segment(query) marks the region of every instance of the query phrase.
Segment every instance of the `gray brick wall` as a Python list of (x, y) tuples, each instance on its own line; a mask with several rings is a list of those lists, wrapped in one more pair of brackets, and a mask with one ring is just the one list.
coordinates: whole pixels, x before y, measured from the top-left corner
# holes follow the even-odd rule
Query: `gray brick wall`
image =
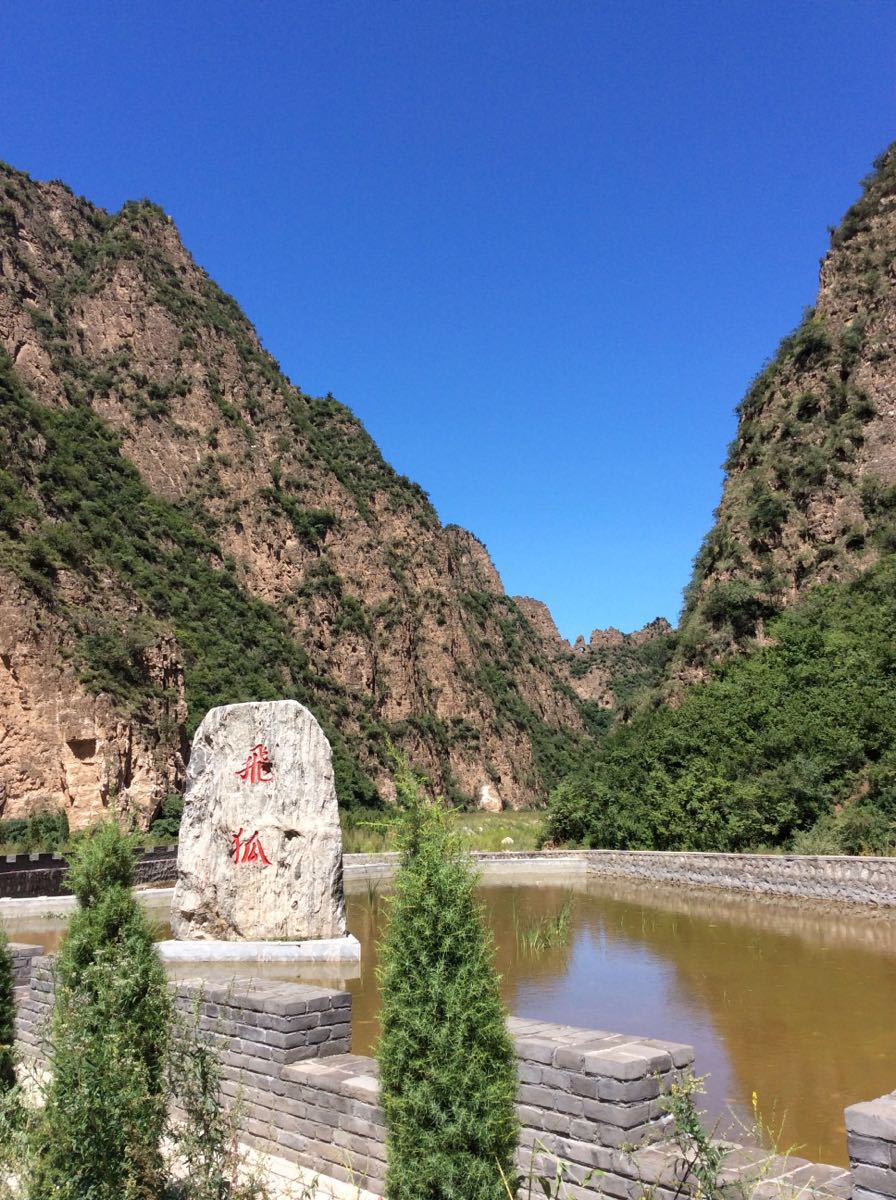
[(850, 1106), (845, 1111), (848, 1150), (855, 1184), (854, 1200), (890, 1200), (896, 1196), (896, 1091), (875, 1100)]
[[(64, 882), (68, 867), (63, 855), (54, 853), (35, 853), (0, 856), (0, 898), (28, 898), (49, 897), (65, 894)], [(138, 885), (173, 883), (176, 878), (177, 845), (136, 850), (135, 881)]]
[[(351, 994), (315, 986), (253, 979), (222, 984), (188, 980), (172, 984), (176, 1007), (215, 1049), (220, 1059), (224, 1102), (236, 1104), (243, 1139), (262, 1151), (278, 1155), (323, 1174), (382, 1194), (386, 1160), (386, 1134), (375, 1060), (350, 1054)], [(564, 1195), (570, 1200), (638, 1200), (648, 1189), (653, 1200), (675, 1200), (684, 1166), (659, 1097), (677, 1075), (693, 1064), (692, 1048), (675, 1043), (512, 1018), (509, 1023), (519, 1063), (520, 1170), (554, 1176), (558, 1162), (564, 1163)], [(726, 1155), (724, 1179), (733, 1196), (762, 1200), (850, 1200), (854, 1179), (849, 1171), (733, 1146)], [(849, 1149), (857, 1186), (855, 1200), (896, 1200), (896, 1093), (847, 1110)], [(52, 959), (34, 957), (30, 987), (22, 991), (17, 1031), (21, 1052), (41, 1058), (46, 1053), (43, 1037), (53, 1000)]]
[(36, 945), (9, 942), (9, 948), (13, 965), (13, 988), (27, 987), (30, 983), (33, 960), (43, 954), (43, 947)]

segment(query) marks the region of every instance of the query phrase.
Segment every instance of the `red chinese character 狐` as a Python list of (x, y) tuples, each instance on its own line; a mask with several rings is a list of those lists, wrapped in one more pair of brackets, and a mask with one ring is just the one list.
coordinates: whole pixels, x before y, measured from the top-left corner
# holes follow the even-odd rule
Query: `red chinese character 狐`
[(231, 835), (232, 841), (231, 857), (235, 863), (260, 862), (263, 866), (271, 865), (265, 853), (258, 837), (258, 832), (254, 831), (248, 838), (243, 839), (243, 828), (241, 827), (238, 832)]
[(238, 777), (251, 784), (260, 783), (268, 783), (272, 781), (272, 764), (269, 759), (267, 748), (264, 744), (259, 743), (252, 748), (243, 768), (235, 772)]

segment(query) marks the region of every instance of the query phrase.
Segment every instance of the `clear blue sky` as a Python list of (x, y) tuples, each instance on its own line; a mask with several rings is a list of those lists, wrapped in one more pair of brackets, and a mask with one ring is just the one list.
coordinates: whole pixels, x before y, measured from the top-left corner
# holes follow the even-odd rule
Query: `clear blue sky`
[(819, 256), (873, 159), (896, 135), (896, 3), (890, 0), (580, 2), (382, 0), (244, 3), (5, 2), (0, 52), (0, 156), (38, 178), (58, 177), (106, 208), (147, 195), (171, 213), (195, 257), (243, 306), (293, 381), (315, 394), (331, 391), (361, 417), (392, 463), (427, 488), (443, 520), (468, 526), (486, 542), (509, 591), (543, 598), (567, 636), (610, 624), (629, 630), (661, 613), (675, 620), (691, 563), (721, 492), (720, 464), (734, 429), (733, 409), (747, 383), (814, 297)]

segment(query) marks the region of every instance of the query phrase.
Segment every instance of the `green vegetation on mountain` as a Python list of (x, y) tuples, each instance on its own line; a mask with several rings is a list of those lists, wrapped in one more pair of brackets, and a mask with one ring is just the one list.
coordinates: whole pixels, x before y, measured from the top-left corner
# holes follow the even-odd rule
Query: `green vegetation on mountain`
[(563, 782), (553, 793), (547, 836), (556, 841), (582, 841), (596, 847), (701, 850), (750, 850), (775, 846), (821, 852), (892, 852), (896, 845), (896, 559), (891, 554), (849, 584), (830, 584), (813, 590), (801, 604), (776, 618), (769, 626), (770, 644), (715, 666), (708, 681), (691, 685), (677, 706), (643, 712), (613, 735), (595, 760)]
[[(336, 689), (333, 682), (316, 675), (282, 618), (266, 604), (248, 595), (224, 560), (219, 548), (174, 506), (154, 495), (122, 453), (120, 439), (83, 403), (59, 409), (38, 404), (22, 388), (6, 356), (0, 353), (0, 453), (6, 469), (0, 472), (0, 565), (10, 569), (70, 624), (80, 676), (92, 691), (112, 693), (138, 715), (155, 697), (141, 655), (170, 625), (184, 653), (186, 683), (193, 726), (215, 704), (288, 697), (312, 704)], [(323, 711), (334, 749), (334, 761), (342, 803), (374, 803), (376, 792)], [(75, 571), (94, 588), (99, 604), (77, 608), (67, 605), (57, 585), (63, 571)], [(102, 597), (110, 583), (139, 602), (143, 615), (135, 622), (103, 610)]]

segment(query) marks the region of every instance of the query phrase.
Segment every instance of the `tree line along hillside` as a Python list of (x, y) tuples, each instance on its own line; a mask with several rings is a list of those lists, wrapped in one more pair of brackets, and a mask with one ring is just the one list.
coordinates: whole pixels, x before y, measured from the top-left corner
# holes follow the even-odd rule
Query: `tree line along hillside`
[(554, 841), (573, 841), (608, 848), (745, 851), (774, 847), (821, 853), (893, 852), (896, 843), (896, 555), (888, 554), (852, 583), (818, 586), (800, 605), (775, 618), (768, 628), (769, 644), (716, 665), (707, 681), (689, 686), (678, 705), (647, 710), (616, 730), (597, 757), (562, 783), (552, 795), (549, 835)]

